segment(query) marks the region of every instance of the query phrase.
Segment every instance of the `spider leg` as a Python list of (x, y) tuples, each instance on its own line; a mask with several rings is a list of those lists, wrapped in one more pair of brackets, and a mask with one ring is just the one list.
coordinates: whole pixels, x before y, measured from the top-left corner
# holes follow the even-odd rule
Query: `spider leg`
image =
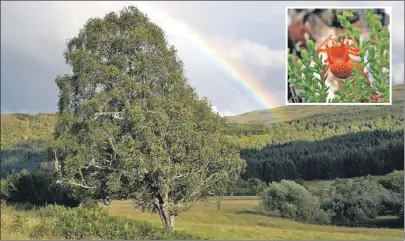
[(358, 50), (359, 47), (358, 46), (356, 41), (353, 36), (349, 36), (351, 37), (346, 37), (351, 40), (354, 46), (354, 49)]
[(362, 68), (358, 63), (353, 60), (351, 60), (351, 61), (353, 65), (354, 66), (358, 69), (365, 78), (368, 85), (370, 86), (370, 82), (367, 75), (366, 74)]
[(352, 51), (350, 48), (348, 51), (349, 58), (356, 61), (357, 62), (361, 61), (361, 59), (360, 55), (358, 51)]
[(360, 56), (360, 54), (358, 50), (352, 49), (349, 47), (348, 53), (355, 56)]
[(346, 45), (348, 46), (349, 52), (352, 52), (349, 54), (355, 55), (359, 55), (359, 47), (353, 36), (347, 37), (348, 40), (350, 39), (352, 42), (354, 46), (355, 47), (350, 47), (349, 42), (347, 41)]
[(321, 75), (321, 80), (323, 81), (326, 79), (324, 78), (327, 71), (328, 71), (330, 67), (329, 63), (325, 68)]
[(324, 45), (327, 45), (328, 41), (331, 40), (331, 36), (330, 36), (322, 42), (317, 49), (318, 52), (326, 52), (326, 49), (320, 49), (323, 47), (327, 47)]
[[(350, 56), (349, 56), (352, 60), (353, 58), (354, 57), (357, 57), (355, 61), (360, 61), (360, 55), (358, 47), (356, 41), (355, 43), (355, 39), (352, 37), (350, 37), (350, 38), (346, 36), (346, 41), (345, 45), (347, 46), (348, 54), (354, 56), (352, 57)], [(354, 48), (349, 46), (349, 40), (351, 40), (355, 46)]]
[(349, 54), (357, 56), (360, 56), (360, 52), (359, 54), (358, 50), (353, 50), (349, 48)]

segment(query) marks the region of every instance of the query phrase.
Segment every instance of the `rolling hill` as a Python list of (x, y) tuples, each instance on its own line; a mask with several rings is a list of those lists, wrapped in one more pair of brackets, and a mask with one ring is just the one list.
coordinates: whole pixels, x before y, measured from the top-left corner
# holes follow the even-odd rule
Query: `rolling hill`
[[(42, 113), (35, 115), (18, 113), (16, 114), (1, 114), (1, 147), (11, 146), (26, 140), (40, 140), (44, 141), (49, 140), (52, 136), (53, 128), (56, 122), (56, 118), (55, 113)], [(239, 115), (226, 117), (230, 123), (247, 123), (264, 123), (268, 124), (275, 123), (282, 121), (288, 121), (317, 116), (323, 114), (335, 115), (341, 113), (347, 112), (349, 110), (368, 110), (372, 108), (384, 108), (384, 106), (321, 106), (284, 106), (268, 110), (260, 110), (249, 112)], [(395, 105), (403, 103), (404, 99), (404, 84), (393, 86), (393, 104)], [(281, 119), (277, 118), (275, 116), (284, 118)]]
[[(319, 141), (336, 136), (365, 131), (385, 130), (397, 132), (403, 130), (404, 84), (393, 86), (393, 105), (389, 106), (286, 106), (268, 110), (255, 111), (236, 116), (226, 117), (232, 125), (230, 133), (231, 139), (238, 144), (241, 150), (256, 148), (261, 148), (271, 145), (302, 141), (302, 146), (309, 146), (306, 142)], [(15, 114), (1, 114), (1, 160), (2, 176), (13, 170), (17, 171), (23, 169), (38, 169), (45, 158), (45, 150), (46, 144), (52, 137), (53, 129), (56, 122), (56, 113), (42, 113), (35, 115), (17, 113)], [(278, 146), (278, 150), (290, 150), (286, 147)], [(266, 153), (261, 151), (258, 158)], [(386, 142), (387, 146), (393, 145)], [(394, 136), (399, 140), (400, 136)]]
[[(250, 112), (235, 116), (225, 117), (232, 123), (237, 123), (241, 124), (246, 123), (275, 123), (281, 121), (288, 121), (311, 117), (311, 116), (323, 114), (335, 114), (342, 113), (348, 110), (360, 110), (372, 108), (377, 108), (373, 106), (364, 106), (358, 105), (356, 106), (284, 106), (272, 109), (258, 110)], [(393, 86), (392, 91), (393, 100), (393, 104), (399, 103), (404, 101), (404, 83), (399, 85)], [(383, 106), (378, 108), (384, 108)]]

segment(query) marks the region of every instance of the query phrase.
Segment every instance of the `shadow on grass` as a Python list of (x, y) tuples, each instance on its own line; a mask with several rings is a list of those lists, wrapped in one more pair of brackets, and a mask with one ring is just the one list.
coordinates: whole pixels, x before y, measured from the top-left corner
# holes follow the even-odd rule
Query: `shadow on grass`
[(269, 215), (265, 215), (262, 211), (254, 210), (237, 210), (239, 211), (234, 211), (234, 214), (242, 215), (245, 214), (260, 215), (264, 216), (268, 216)]
[[(362, 223), (343, 224), (335, 223), (329, 224), (342, 227), (346, 227), (379, 228), (404, 229), (404, 224), (402, 220), (396, 217), (392, 216), (385, 216), (383, 217), (378, 217), (374, 219), (367, 220)], [(254, 215), (258, 215), (271, 218), (272, 216), (267, 214), (262, 211), (256, 210), (239, 210), (234, 212), (234, 214), (241, 215), (247, 214)], [(265, 227), (269, 226), (269, 224), (263, 223), (258, 223), (259, 226), (263, 226)], [(322, 224), (316, 224), (319, 225), (324, 225)], [(293, 220), (291, 221), (295, 221), (297, 220)], [(279, 218), (281, 217), (276, 217)]]
[[(404, 224), (402, 220), (394, 216), (391, 216), (387, 217), (376, 217), (378, 218), (368, 220), (363, 223), (355, 223), (348, 225), (344, 226), (361, 227), (382, 228), (402, 229), (404, 228)], [(338, 226), (342, 226), (344, 225), (340, 225), (336, 224)]]

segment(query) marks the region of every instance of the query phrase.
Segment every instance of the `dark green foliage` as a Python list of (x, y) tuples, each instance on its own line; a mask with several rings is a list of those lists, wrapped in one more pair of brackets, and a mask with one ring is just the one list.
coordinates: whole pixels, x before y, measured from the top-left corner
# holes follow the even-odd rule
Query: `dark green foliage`
[(234, 182), (226, 187), (224, 194), (224, 195), (235, 196), (256, 196), (261, 194), (262, 192), (267, 186), (265, 182), (263, 182), (256, 178), (251, 178), (245, 181), (245, 180), (239, 178), (236, 182)]
[[(85, 208), (83, 205), (72, 209), (54, 205), (50, 205), (37, 210), (41, 218), (41, 222), (37, 224), (30, 230), (30, 239), (42, 239), (42, 237), (56, 237), (64, 239), (68, 239), (79, 240), (83, 239), (114, 240), (193, 240), (202, 239), (201, 237), (181, 232), (169, 232), (161, 228), (156, 227), (146, 222), (131, 220), (123, 218), (108, 216), (107, 210), (99, 207), (95, 208)], [(14, 224), (24, 226), (24, 220), (20, 220)]]
[(333, 219), (334, 223), (343, 224), (348, 224), (352, 222), (363, 222), (366, 220), (375, 218), (378, 215), (384, 210), (384, 203), (390, 199), (391, 193), (377, 182), (368, 180), (359, 181), (347, 180), (342, 187), (337, 188), (334, 196), (331, 201), (332, 203), (331, 207), (334, 213), (334, 217)]
[(302, 186), (292, 181), (283, 180), (278, 183), (274, 182), (267, 188), (265, 190), (262, 194), (261, 204), (264, 209), (269, 215), (301, 221), (316, 223), (330, 223), (330, 214), (321, 209), (320, 208), (320, 203), (317, 197), (314, 196)]
[[(399, 182), (401, 172), (396, 171), (382, 177), (367, 176), (350, 179), (337, 180), (331, 185), (321, 185), (313, 186), (306, 182), (306, 188), (296, 182), (283, 180), (277, 183), (273, 182), (262, 194), (262, 206), (266, 214), (276, 216), (297, 220), (322, 224), (332, 223), (336, 225), (355, 226), (382, 226), (397, 227), (403, 217), (403, 197), (400, 201), (400, 194), (386, 188), (378, 182), (391, 183)], [(375, 218), (384, 215), (395, 215), (399, 219), (383, 223)]]
[[(403, 130), (404, 126), (404, 100), (395, 102), (392, 106), (330, 106), (331, 111), (301, 119), (273, 124), (232, 124), (229, 134), (235, 136), (234, 141), (240, 145), (241, 155), (248, 163), (247, 172), (243, 175), (244, 179), (255, 177), (267, 182), (299, 178), (307, 180), (325, 180), (338, 177), (349, 177), (360, 176), (369, 174), (376, 175), (386, 174), (396, 169), (403, 170), (404, 142)], [(259, 138), (251, 137), (251, 135), (263, 135)], [(295, 167), (290, 168), (293, 162)]]
[(402, 194), (403, 196), (404, 192), (404, 172), (402, 169), (401, 171), (395, 170), (395, 171), (378, 179), (378, 182), (386, 188), (391, 191)]
[(306, 180), (325, 180), (337, 178), (346, 178), (367, 175), (381, 175), (389, 173), (396, 169), (403, 170), (404, 151), (403, 147), (404, 135), (403, 131), (369, 131), (355, 133), (342, 136), (337, 136), (320, 141), (307, 142), (303, 141), (293, 142), (284, 144), (270, 145), (260, 150), (256, 149), (244, 150), (241, 151), (241, 157), (247, 161), (248, 165), (247, 171), (243, 175), (244, 178), (256, 177), (266, 182), (277, 181), (284, 179), (288, 179), (292, 180), (299, 178)]
[(41, 165), (46, 159), (46, 155), (44, 151), (45, 147), (45, 143), (42, 141), (25, 141), (11, 147), (6, 147), (1, 149), (1, 177), (6, 177), (10, 173), (17, 173), (24, 169), (29, 170), (27, 171), (42, 170)]
[(392, 215), (399, 216), (397, 217), (403, 218), (404, 206), (404, 171), (394, 171), (394, 172), (387, 175), (383, 177), (378, 179), (378, 182), (392, 193), (392, 196), (385, 205), (387, 206), (386, 208), (388, 213)]
[(6, 200), (9, 203), (16, 204), (20, 204), (32, 206), (44, 206), (48, 204), (58, 204), (73, 207), (78, 206), (85, 196), (81, 194), (69, 187), (64, 187), (54, 183), (55, 179), (49, 173), (36, 171), (31, 173), (24, 170), (19, 173), (11, 174), (5, 179), (2, 179), (2, 187), (1, 198)]
[(297, 182), (295, 183), (302, 185), (300, 186), (304, 186), (305, 185), (305, 181), (304, 180), (299, 178), (300, 179), (295, 179), (294, 182)]

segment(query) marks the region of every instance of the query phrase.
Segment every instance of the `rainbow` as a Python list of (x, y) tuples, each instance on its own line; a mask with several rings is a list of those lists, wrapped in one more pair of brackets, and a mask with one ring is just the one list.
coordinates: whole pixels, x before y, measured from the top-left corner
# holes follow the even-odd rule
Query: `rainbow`
[[(220, 68), (233, 78), (230, 78), (248, 95), (253, 99), (260, 109), (267, 109), (274, 108), (279, 102), (267, 92), (265, 87), (261, 85), (257, 79), (245, 69), (241, 66), (231, 62), (222, 54), (217, 52), (213, 47), (208, 44), (209, 40), (204, 38), (204, 37), (191, 29), (184, 23), (172, 17), (156, 8), (149, 2), (139, 2), (135, 5), (142, 11), (146, 12), (149, 17), (156, 17), (169, 26), (171, 26), (192, 44), (205, 54), (213, 62)], [(279, 115), (277, 118), (280, 119)]]

